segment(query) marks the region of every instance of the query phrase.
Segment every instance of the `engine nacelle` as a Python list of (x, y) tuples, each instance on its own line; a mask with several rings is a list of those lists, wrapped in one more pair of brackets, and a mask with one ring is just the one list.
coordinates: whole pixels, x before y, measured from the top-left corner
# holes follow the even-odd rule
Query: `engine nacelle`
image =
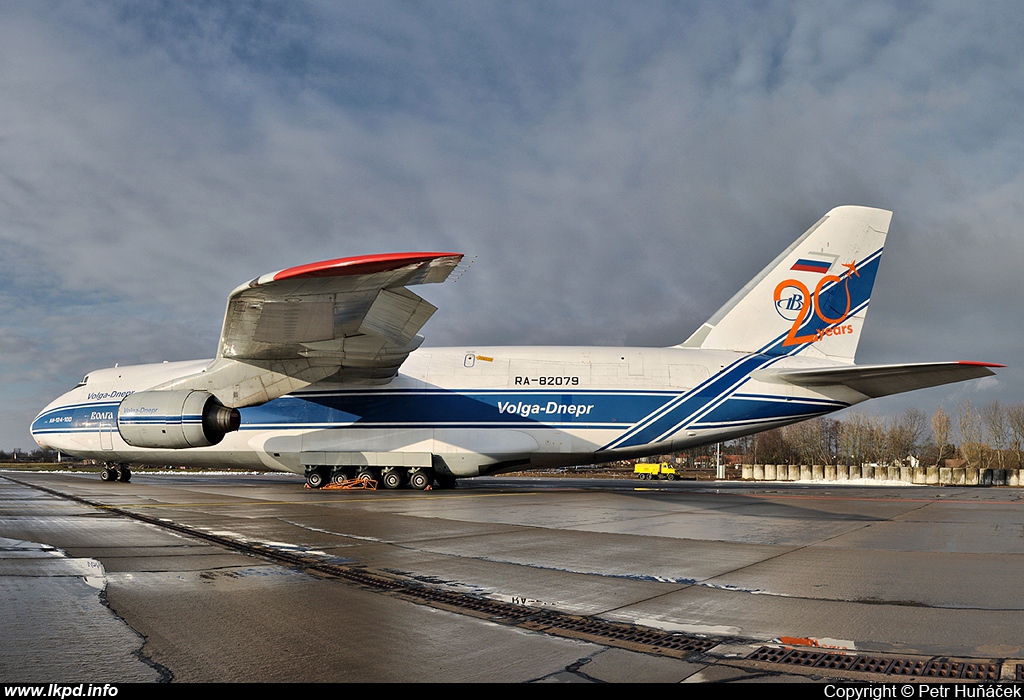
[(217, 398), (208, 392), (191, 390), (175, 391), (154, 390), (134, 393), (122, 400), (117, 413), (117, 426), (121, 436), (127, 444), (137, 447), (173, 449), (210, 446), (219, 443), (228, 432), (238, 430), (240, 423), (240, 415), (237, 409), (225, 407)]

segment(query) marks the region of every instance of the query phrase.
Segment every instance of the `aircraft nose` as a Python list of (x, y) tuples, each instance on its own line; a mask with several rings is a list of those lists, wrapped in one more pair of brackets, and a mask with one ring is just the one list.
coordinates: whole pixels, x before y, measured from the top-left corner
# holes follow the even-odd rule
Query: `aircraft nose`
[(40, 418), (43, 415), (41, 414), (35, 418), (30, 426), (30, 433), (35, 442), (43, 449), (53, 449), (45, 438), (45, 434), (38, 430)]

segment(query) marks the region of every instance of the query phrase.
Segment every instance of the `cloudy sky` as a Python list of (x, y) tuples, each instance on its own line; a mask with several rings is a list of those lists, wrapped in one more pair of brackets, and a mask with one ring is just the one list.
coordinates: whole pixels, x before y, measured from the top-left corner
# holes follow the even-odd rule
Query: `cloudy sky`
[(913, 405), (929, 412), (938, 404), (1024, 401), (1019, 278), (1024, 262), (1024, 5), (1019, 2), (545, 2), (96, 2), (0, 2), (0, 449), (35, 448), (26, 426), (46, 403), (96, 367), (213, 356), (228, 291), (259, 274), (320, 259), (401, 250), (454, 250), (476, 258), (459, 281), (421, 290), (440, 309), (424, 330), (429, 345), (490, 344), (670, 345), (681, 341), (807, 227), (835, 205), (860, 203), (896, 212), (858, 356), (861, 363), (969, 359), (1007, 363), (998, 377), (869, 403), (860, 409), (882, 415)]

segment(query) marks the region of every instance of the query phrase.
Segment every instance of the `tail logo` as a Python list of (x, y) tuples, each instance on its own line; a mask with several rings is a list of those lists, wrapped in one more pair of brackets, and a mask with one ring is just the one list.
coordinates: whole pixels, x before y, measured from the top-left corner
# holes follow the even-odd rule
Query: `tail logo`
[[(859, 276), (855, 260), (848, 264), (843, 264), (849, 271), (842, 277), (826, 274), (818, 281), (812, 294), (809, 289), (802, 281), (795, 279), (785, 279), (776, 286), (773, 295), (776, 310), (783, 318), (793, 323), (782, 346), (789, 346), (815, 342), (829, 336), (852, 332), (852, 327), (848, 326), (837, 329), (825, 329), (811, 334), (797, 335), (812, 308), (819, 319), (829, 326), (843, 323), (849, 316), (851, 301), (849, 289), (849, 279), (851, 275)], [(821, 294), (823, 287), (831, 282), (844, 282), (846, 301), (845, 308), (838, 317), (829, 317), (822, 311)]]
[[(782, 289), (776, 289), (775, 298), (775, 308), (779, 315), (786, 320), (792, 322), (797, 320), (804, 306), (806, 297), (806, 287), (800, 288), (793, 286), (787, 286)], [(786, 280), (783, 285), (790, 282), (794, 282), (796, 280)]]

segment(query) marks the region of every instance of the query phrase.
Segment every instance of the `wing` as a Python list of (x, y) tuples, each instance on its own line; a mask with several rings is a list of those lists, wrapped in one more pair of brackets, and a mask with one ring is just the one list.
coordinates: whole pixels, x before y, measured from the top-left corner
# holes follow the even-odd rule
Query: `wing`
[(770, 373), (773, 377), (799, 386), (817, 387), (835, 385), (846, 386), (871, 398), (875, 398), (908, 391), (993, 375), (992, 369), (1005, 366), (997, 364), (977, 362), (944, 362), (889, 365), (848, 366), (800, 370), (781, 370)]
[(299, 266), (263, 275), (235, 289), (230, 295), (216, 359), (201, 372), (154, 388), (208, 390), (229, 408), (260, 404), (324, 379), (356, 383), (385, 383), (396, 376), (402, 363), (423, 340), (417, 333), (437, 308), (406, 288), (410, 285), (443, 282), (463, 258), (461, 254), (420, 252), (376, 255), (337, 259)]

